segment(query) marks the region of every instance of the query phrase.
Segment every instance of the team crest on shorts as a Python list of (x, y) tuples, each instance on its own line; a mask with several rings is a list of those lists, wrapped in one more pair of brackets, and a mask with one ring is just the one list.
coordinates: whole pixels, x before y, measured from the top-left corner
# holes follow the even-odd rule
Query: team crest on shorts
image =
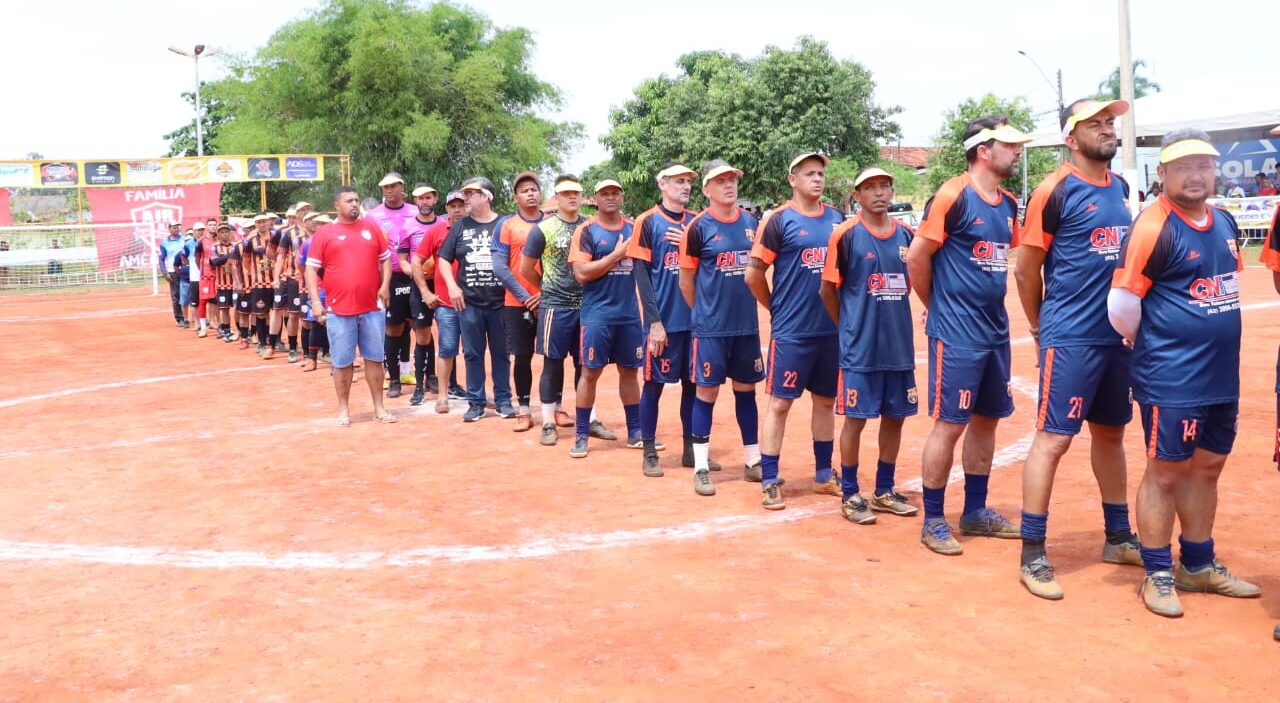
[(1006, 389), (1007, 395), (1011, 398), (1013, 394), (1012, 393), (1012, 386), (1011, 382), (1007, 382), (1006, 385)]
[(637, 346), (634, 351), (636, 360), (643, 359), (643, 346)]
[(907, 392), (907, 402), (912, 405), (918, 405), (918, 395), (916, 387), (910, 387)]
[(754, 363), (754, 371), (758, 373), (759, 372), (763, 371), (763, 362), (762, 358), (758, 357), (757, 358)]
[(907, 257), (908, 247), (904, 246), (899, 246), (898, 250), (900, 261), (905, 262)]

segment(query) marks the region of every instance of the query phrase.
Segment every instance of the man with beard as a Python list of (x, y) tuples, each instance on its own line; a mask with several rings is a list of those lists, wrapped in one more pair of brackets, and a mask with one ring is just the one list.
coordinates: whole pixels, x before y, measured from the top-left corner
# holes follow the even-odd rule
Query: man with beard
[(926, 333), (929, 339), (929, 407), (935, 422), (922, 453), (922, 477), (925, 513), (921, 542), (936, 554), (960, 555), (964, 548), (953, 536), (944, 515), (944, 496), (957, 442), (965, 435), (962, 459), (965, 476), (965, 502), (959, 526), (963, 534), (1018, 539), (1019, 529), (985, 503), (998, 422), (1012, 413), (1008, 319), (1005, 303), (1010, 249), (1017, 245), (1017, 200), (999, 184), (1016, 171), (1022, 147), (1030, 139), (1000, 116), (975, 119), (966, 126), (963, 143), (968, 166), (966, 173), (949, 179), (927, 203), (920, 229), (910, 246), (907, 259), (910, 283), (927, 310)]
[(517, 405), (517, 414), (514, 432), (528, 431), (532, 425), (530, 402), (532, 383), (532, 359), (537, 326), (537, 315), (540, 299), (540, 290), (530, 281), (520, 276), (520, 261), (524, 244), (531, 229), (545, 218), (540, 210), (541, 198), (540, 182), (537, 174), (527, 171), (516, 176), (513, 188), (517, 207), (517, 213), (503, 219), (492, 245), (494, 271), (506, 289), (503, 312), (503, 320), (506, 333), (508, 352), (513, 357), (513, 375)]
[(1023, 471), (1021, 583), (1035, 596), (1059, 600), (1063, 595), (1045, 551), (1049, 501), (1057, 466), (1086, 421), (1089, 425), (1092, 467), (1101, 495), (1106, 537), (1102, 549), (1103, 562), (1140, 565), (1139, 544), (1129, 525), (1123, 428), (1133, 418), (1130, 397), (1130, 351), (1107, 320), (1106, 299), (1122, 243), (1132, 222), (1126, 203), (1129, 184), (1107, 168), (1117, 149), (1115, 120), (1130, 109), (1125, 101), (1077, 100), (1061, 113), (1061, 128), (1071, 159), (1051, 174), (1032, 192), (1026, 212), (1015, 273), (1023, 309), (1038, 347), (1040, 376), (1036, 434)]
[(413, 406), (422, 405), (427, 392), (438, 393), (434, 362), (435, 348), (431, 328), (434, 318), (434, 308), (435, 296), (433, 283), (426, 285), (425, 296), (423, 290), (416, 285), (418, 275), (413, 273), (412, 255), (426, 238), (434, 232), (440, 232), (441, 241), (448, 228), (447, 222), (436, 214), (435, 209), (439, 194), (431, 185), (418, 183), (411, 194), (419, 213), (407, 222), (396, 253), (401, 270), (411, 274), (415, 283), (410, 295), (410, 313), (415, 342), (413, 367), (415, 383), (415, 389), (410, 401)]
[[(1217, 560), (1212, 532), (1216, 515), (1218, 481), (1234, 443), (1238, 413), (1241, 324), (1239, 284), (1244, 265), (1237, 244), (1240, 232), (1231, 214), (1207, 203), (1213, 192), (1218, 153), (1202, 130), (1178, 129), (1163, 137), (1158, 172), (1165, 193), (1139, 215), (1124, 243), (1107, 305), (1113, 327), (1134, 345), (1132, 364), (1133, 398), (1139, 402), (1148, 461), (1136, 498), (1141, 554), (1146, 574), (1139, 591), (1148, 610), (1166, 617), (1181, 617), (1183, 610), (1175, 590), (1216, 593), (1232, 597), (1259, 597), (1260, 588), (1236, 577)], [(1181, 527), (1179, 564), (1172, 564), (1171, 539), (1175, 515)]]
[(398, 398), (401, 394), (403, 382), (412, 382), (412, 376), (404, 377), (409, 361), (409, 337), (404, 323), (412, 318), (411, 303), (413, 284), (411, 272), (402, 269), (398, 253), (414, 218), (419, 214), (419, 208), (407, 203), (404, 178), (398, 173), (393, 170), (378, 182), (384, 196), (382, 202), (368, 211), (366, 217), (376, 222), (386, 235), (390, 249), (392, 274), (390, 303), (385, 311), (386, 320), (385, 361), (388, 383), (387, 398)]

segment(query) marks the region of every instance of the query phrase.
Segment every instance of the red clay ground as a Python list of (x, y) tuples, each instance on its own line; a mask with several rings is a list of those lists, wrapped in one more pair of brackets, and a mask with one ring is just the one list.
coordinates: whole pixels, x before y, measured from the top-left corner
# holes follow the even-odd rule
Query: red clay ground
[[(495, 417), (470, 425), (392, 400), (400, 425), (374, 424), (362, 384), (353, 389), (355, 425), (336, 428), (330, 378), (174, 329), (164, 299), (133, 290), (0, 298), (0, 362), (11, 370), (0, 393), (0, 552), (0, 700), (1112, 700), (1269, 699), (1280, 694), (1280, 645), (1270, 638), (1280, 612), (1275, 519), (1280, 477), (1271, 463), (1277, 307), (1247, 310), (1240, 437), (1223, 482), (1216, 539), (1224, 562), (1266, 590), (1261, 601), (1184, 594), (1185, 618), (1171, 622), (1146, 613), (1135, 595), (1139, 569), (1100, 564), (1101, 515), (1083, 440), (1063, 462), (1051, 510), (1050, 549), (1068, 597), (1055, 604), (1030, 597), (1017, 582), (1018, 542), (968, 539), (963, 558), (936, 557), (918, 544), (919, 520), (882, 517), (875, 527), (852, 526), (839, 518), (837, 499), (809, 494), (808, 406), (796, 405), (783, 457), (788, 509), (778, 514), (759, 509), (759, 486), (742, 482), (730, 400), (718, 406), (712, 454), (725, 463), (714, 499), (693, 495), (689, 471), (675, 468), (679, 439), (675, 389), (663, 400), (666, 478), (642, 478), (639, 452), (595, 442), (588, 460), (569, 460), (567, 441), (550, 450)], [(991, 502), (1013, 518), (1019, 509), (1021, 460), (1032, 425), (1036, 373), (1029, 344), (1014, 346), (1017, 414), (1002, 425)], [(926, 418), (909, 421), (898, 479), (916, 480)], [(1246, 305), (1275, 303), (1269, 272), (1251, 267), (1244, 276)], [(599, 412), (616, 429), (622, 420), (609, 372)], [(1142, 470), (1140, 427), (1130, 430), (1131, 488)], [(873, 440), (863, 451), (863, 483), (872, 480)], [(1019, 307), (1010, 297), (1015, 337), (1026, 334)], [(955, 485), (947, 501), (953, 521), (963, 492)]]

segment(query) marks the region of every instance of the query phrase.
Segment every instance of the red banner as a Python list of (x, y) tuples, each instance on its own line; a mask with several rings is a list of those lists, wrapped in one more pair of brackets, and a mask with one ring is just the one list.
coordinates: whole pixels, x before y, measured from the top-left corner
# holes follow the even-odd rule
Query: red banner
[(151, 269), (159, 239), (166, 238), (169, 222), (179, 222), (186, 228), (201, 220), (219, 216), (221, 183), (192, 185), (133, 188), (86, 188), (93, 221), (97, 223), (122, 223), (121, 231), (113, 232), (108, 228), (99, 228), (95, 237), (100, 271), (105, 272), (123, 269)]
[(13, 224), (11, 210), (10, 195), (7, 189), (0, 188), (0, 226), (8, 226)]

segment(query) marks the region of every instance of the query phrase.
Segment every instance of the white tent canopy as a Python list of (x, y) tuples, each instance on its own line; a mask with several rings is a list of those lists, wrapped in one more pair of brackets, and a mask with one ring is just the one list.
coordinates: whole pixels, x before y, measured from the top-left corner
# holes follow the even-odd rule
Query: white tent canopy
[[(1121, 119), (1136, 119), (1136, 134), (1138, 138), (1159, 136), (1179, 128), (1194, 127), (1209, 132), (1270, 128), (1280, 123), (1280, 97), (1267, 91), (1242, 91), (1220, 91), (1215, 94), (1159, 92), (1135, 100), (1135, 109)], [(1063, 144), (1059, 129), (1034, 133), (1030, 147), (1056, 146)]]

